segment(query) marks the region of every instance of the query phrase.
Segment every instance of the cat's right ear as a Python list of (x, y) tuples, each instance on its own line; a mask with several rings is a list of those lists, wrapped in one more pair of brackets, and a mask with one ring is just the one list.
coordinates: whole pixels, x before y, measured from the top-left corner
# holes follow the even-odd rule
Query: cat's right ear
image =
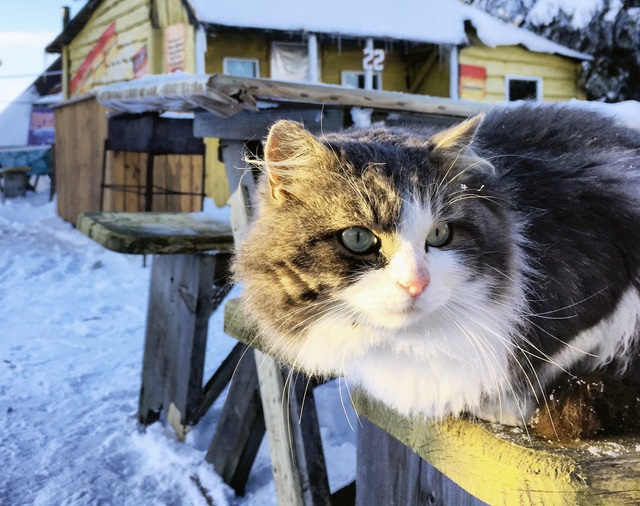
[(295, 194), (297, 190), (302, 191), (308, 186), (309, 179), (313, 179), (313, 170), (323, 170), (326, 162), (330, 157), (330, 152), (320, 141), (305, 129), (302, 124), (287, 120), (281, 120), (274, 124), (269, 131), (264, 150), (265, 167), (273, 199), (280, 202), (286, 199), (289, 194)]

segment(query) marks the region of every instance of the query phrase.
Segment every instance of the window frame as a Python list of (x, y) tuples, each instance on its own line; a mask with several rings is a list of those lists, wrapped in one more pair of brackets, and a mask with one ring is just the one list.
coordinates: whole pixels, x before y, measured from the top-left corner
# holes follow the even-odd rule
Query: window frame
[(512, 101), (521, 100), (523, 99), (516, 99), (512, 100), (510, 97), (510, 81), (527, 81), (536, 83), (536, 98), (531, 101), (539, 102), (543, 101), (543, 78), (540, 76), (514, 75), (505, 75), (505, 100), (509, 102)]
[(232, 57), (223, 57), (223, 75), (232, 75), (228, 73), (228, 64), (232, 61), (237, 62), (241, 62), (245, 63), (248, 62), (254, 64), (255, 72), (254, 78), (260, 78), (260, 64), (259, 60), (254, 58)]
[[(346, 77), (350, 75), (360, 76), (365, 76), (365, 70), (342, 70), (340, 73), (340, 82), (342, 87), (347, 87), (346, 82)], [(383, 72), (375, 72), (374, 70), (373, 75), (377, 77), (378, 87), (374, 86), (373, 90), (378, 91), (382, 91), (383, 89), (382, 76)], [(363, 88), (354, 88), (357, 89), (365, 89)], [(349, 87), (351, 89), (355, 89), (350, 87)]]

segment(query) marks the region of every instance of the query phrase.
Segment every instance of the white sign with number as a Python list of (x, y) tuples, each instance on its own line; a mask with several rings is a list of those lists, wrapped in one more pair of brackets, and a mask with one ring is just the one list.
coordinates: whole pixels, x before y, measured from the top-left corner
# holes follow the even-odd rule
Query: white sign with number
[(385, 58), (385, 54), (384, 50), (380, 49), (365, 48), (363, 52), (364, 56), (362, 62), (364, 70), (370, 70), (374, 71), (379, 72), (383, 71), (384, 67)]

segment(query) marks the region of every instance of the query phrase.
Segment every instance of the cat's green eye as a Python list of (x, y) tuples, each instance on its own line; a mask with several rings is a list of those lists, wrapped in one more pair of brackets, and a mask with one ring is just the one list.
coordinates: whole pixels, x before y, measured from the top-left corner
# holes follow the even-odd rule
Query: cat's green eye
[(355, 226), (343, 230), (340, 236), (342, 244), (350, 251), (357, 254), (364, 254), (368, 253), (378, 245), (378, 237), (370, 230), (363, 227)]
[(428, 246), (437, 247), (443, 246), (449, 239), (451, 235), (451, 229), (448, 223), (441, 222), (440, 223), (436, 223), (428, 235), (426, 241)]

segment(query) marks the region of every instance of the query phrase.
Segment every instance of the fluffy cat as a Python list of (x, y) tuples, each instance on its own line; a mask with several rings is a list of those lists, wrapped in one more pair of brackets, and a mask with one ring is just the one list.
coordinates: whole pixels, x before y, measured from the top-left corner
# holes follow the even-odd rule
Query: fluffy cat
[(245, 308), (253, 315), (273, 356), (295, 367), (317, 376), (342, 376), (403, 414), (433, 417), (469, 413), (488, 420), (523, 425), (554, 383), (569, 375), (602, 372), (634, 385), (639, 382), (640, 256), (640, 134), (601, 115), (565, 106), (523, 106), (499, 108), (444, 130), (383, 128), (354, 129), (317, 138), (292, 121), (275, 123), (267, 137), (254, 218), (236, 253), (233, 270), (244, 287)]

